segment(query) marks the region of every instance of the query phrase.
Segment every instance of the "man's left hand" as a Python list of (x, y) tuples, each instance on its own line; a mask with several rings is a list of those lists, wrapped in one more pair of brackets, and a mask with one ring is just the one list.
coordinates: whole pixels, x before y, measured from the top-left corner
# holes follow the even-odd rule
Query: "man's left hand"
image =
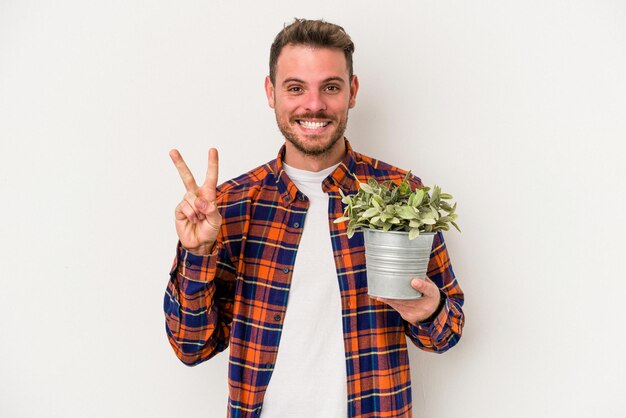
[(377, 297), (373, 297), (374, 299), (387, 304), (397, 311), (402, 317), (406, 321), (412, 324), (423, 321), (431, 317), (439, 307), (441, 297), (439, 288), (426, 276), (425, 281), (415, 277), (411, 282), (411, 286), (422, 294), (421, 298), (409, 300), (391, 299)]

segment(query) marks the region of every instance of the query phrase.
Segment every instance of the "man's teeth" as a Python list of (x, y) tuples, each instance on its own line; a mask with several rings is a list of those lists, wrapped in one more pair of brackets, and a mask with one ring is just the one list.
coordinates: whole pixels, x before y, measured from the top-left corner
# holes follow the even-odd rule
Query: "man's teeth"
[(302, 126), (309, 129), (313, 129), (320, 128), (326, 126), (330, 122), (315, 122), (300, 120), (298, 123)]

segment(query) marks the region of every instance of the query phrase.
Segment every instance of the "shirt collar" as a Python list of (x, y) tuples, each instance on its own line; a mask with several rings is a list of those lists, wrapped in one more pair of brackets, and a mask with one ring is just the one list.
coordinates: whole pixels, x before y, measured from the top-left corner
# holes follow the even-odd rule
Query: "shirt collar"
[[(323, 181), (322, 186), (323, 191), (327, 193), (333, 191), (337, 191), (337, 188), (341, 188), (344, 193), (348, 194), (351, 190), (356, 189), (357, 185), (352, 173), (355, 173), (355, 154), (348, 140), (344, 139), (346, 147), (346, 152), (344, 158), (337, 168)], [(279, 151), (276, 160), (271, 168), (275, 175), (278, 191), (281, 196), (281, 203), (287, 207), (300, 197), (301, 193), (285, 172), (283, 162), (286, 147), (284, 144)]]

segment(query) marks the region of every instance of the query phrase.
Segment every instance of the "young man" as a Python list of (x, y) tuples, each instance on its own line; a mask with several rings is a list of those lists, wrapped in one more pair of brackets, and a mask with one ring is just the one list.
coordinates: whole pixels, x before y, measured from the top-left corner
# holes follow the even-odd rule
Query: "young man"
[[(218, 151), (211, 148), (205, 182), (199, 187), (177, 150), (170, 153), (188, 191), (175, 211), (177, 233), (180, 241), (165, 297), (167, 335), (179, 359), (192, 366), (210, 358), (230, 346), (228, 416), (233, 417), (411, 417), (411, 384), (405, 335), (421, 349), (443, 353), (458, 342), (463, 328), (463, 294), (455, 278), (441, 233), (436, 234), (426, 280), (413, 279), (411, 285), (425, 296), (409, 302), (368, 297), (362, 233), (348, 240), (344, 225), (332, 223), (343, 211), (339, 189), (348, 194), (359, 190), (353, 173), (363, 182), (368, 177), (399, 182), (407, 172), (355, 152), (344, 137), (349, 109), (354, 108), (359, 84), (352, 67), (353, 43), (341, 27), (321, 21), (297, 20), (278, 34), (270, 51), (270, 74), (264, 83), (269, 105), (275, 110), (278, 126), (286, 140), (276, 159), (218, 187)], [(414, 186), (421, 186), (419, 178), (413, 178)]]

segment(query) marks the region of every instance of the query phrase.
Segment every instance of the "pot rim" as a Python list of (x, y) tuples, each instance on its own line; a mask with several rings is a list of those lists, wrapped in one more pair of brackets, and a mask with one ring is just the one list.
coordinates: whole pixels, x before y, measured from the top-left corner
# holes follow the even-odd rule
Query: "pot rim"
[[(410, 231), (383, 231), (382, 229), (370, 228), (363, 228), (362, 226), (361, 230), (364, 232), (367, 231), (371, 232), (382, 233), (401, 234), (408, 235)], [(435, 232), (420, 232), (418, 236), (425, 235), (433, 235), (438, 231), (433, 231)]]

